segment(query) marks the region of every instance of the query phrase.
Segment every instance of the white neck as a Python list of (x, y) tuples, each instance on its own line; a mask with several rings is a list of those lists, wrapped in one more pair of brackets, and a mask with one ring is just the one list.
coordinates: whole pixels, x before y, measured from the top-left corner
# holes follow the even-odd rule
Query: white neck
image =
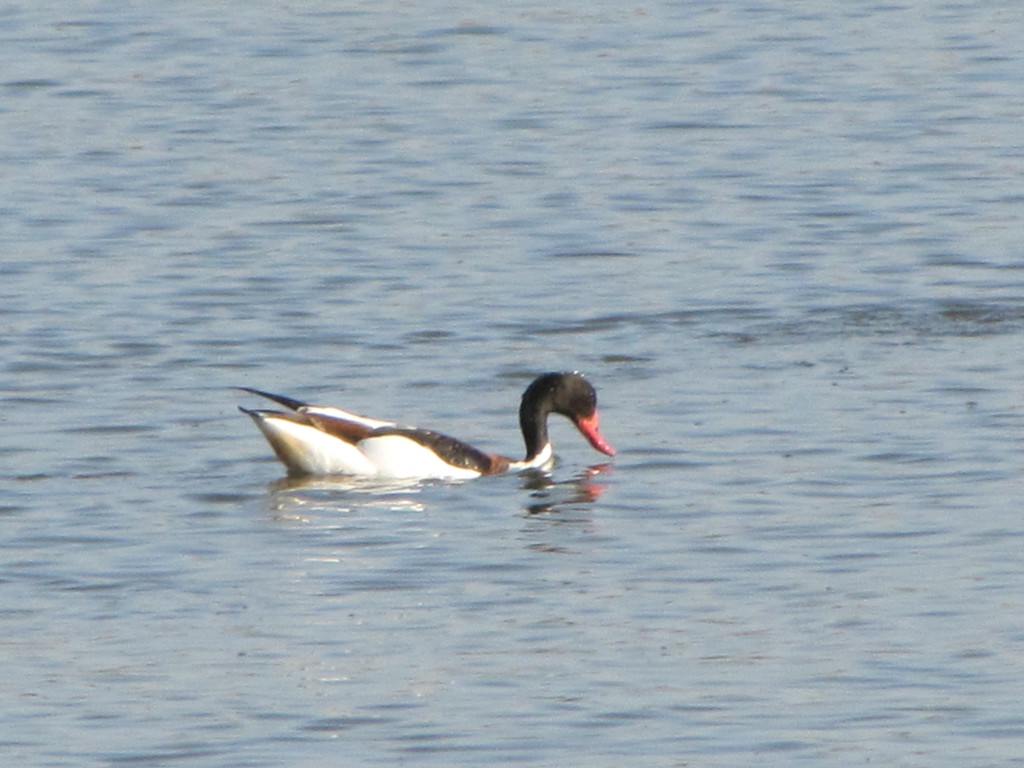
[(553, 447), (549, 441), (542, 448), (532, 459), (513, 462), (510, 463), (510, 471), (521, 471), (531, 469), (544, 469), (548, 468), (553, 464), (554, 460)]

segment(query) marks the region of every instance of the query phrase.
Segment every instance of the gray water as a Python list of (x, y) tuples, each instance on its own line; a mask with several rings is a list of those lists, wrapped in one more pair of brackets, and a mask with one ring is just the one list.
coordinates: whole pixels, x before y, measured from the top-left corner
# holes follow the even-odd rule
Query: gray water
[[(1024, 376), (1024, 15), (1017, 1), (900, 3), (727, 1), (666, 3), (243, 3), (22, 4), (0, 8), (0, 522), (3, 546), (0, 570), (1, 748), (6, 766), (586, 765), (591, 766), (996, 766), (1024, 764)], [(453, 484), (290, 483), (237, 403), (254, 404), (232, 386), (256, 387), (441, 430), (508, 455), (522, 451), (514, 417), (520, 391), (537, 371), (583, 369), (598, 386), (606, 436), (621, 452), (608, 467), (565, 423), (553, 424), (560, 462), (548, 480), (510, 476)]]

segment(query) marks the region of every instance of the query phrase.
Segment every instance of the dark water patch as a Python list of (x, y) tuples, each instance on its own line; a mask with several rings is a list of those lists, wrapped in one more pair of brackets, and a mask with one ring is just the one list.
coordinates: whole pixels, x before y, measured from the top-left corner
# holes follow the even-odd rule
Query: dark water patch
[(669, 121), (650, 123), (642, 127), (646, 130), (673, 132), (714, 132), (744, 129), (750, 127), (739, 123), (734, 124), (699, 121)]
[(979, 532), (965, 542), (971, 546), (988, 546), (996, 542), (1024, 538), (1024, 529), (1018, 529), (996, 528), (996, 529)]
[(647, 363), (651, 362), (655, 359), (650, 356), (642, 356), (618, 353), (620, 354), (609, 354), (602, 356), (601, 363), (614, 364), (641, 363)]
[(302, 726), (302, 730), (310, 732), (344, 732), (358, 727), (384, 725), (393, 722), (398, 722), (397, 718), (380, 715), (378, 716), (357, 716), (333, 717), (316, 720)]
[(737, 343), (772, 342), (786, 343), (827, 340), (840, 337), (861, 336), (889, 337), (908, 340), (951, 337), (976, 337), (1012, 334), (1024, 331), (1024, 302), (951, 301), (862, 304), (834, 307), (817, 307), (791, 317), (771, 319), (741, 328), (709, 330), (706, 335), (713, 338), (727, 338)]
[(586, 721), (579, 723), (580, 727), (598, 727), (603, 728), (615, 725), (631, 725), (638, 721), (655, 719), (661, 717), (661, 713), (653, 709), (645, 709), (643, 710), (619, 710), (596, 713)]
[(707, 335), (713, 336), (720, 332), (713, 327), (731, 323), (735, 324), (769, 320), (775, 315), (768, 309), (745, 306), (721, 306), (716, 307), (658, 313), (626, 312), (600, 315), (553, 324), (542, 321), (515, 323), (501, 322), (492, 325), (499, 330), (511, 329), (522, 333), (552, 335), (592, 333), (618, 329), (654, 329), (677, 326), (693, 327), (699, 330), (703, 326), (708, 328)]
[(1024, 320), (1024, 305), (995, 304), (978, 302), (965, 302), (952, 301), (940, 303), (939, 315), (945, 320), (957, 325), (986, 328), (990, 326), (999, 326), (1007, 324), (1013, 324), (1019, 327)]
[(504, 27), (466, 22), (456, 26), (438, 29), (426, 35), (428, 37), (432, 36), (443, 37), (451, 36), (460, 37), (475, 37), (498, 36), (506, 34), (509, 30)]
[(13, 92), (22, 91), (31, 91), (57, 87), (63, 84), (59, 81), (45, 78), (30, 78), (26, 79), (9, 81), (3, 83), (3, 87)]
[(643, 461), (630, 465), (630, 469), (649, 471), (688, 471), (713, 466), (708, 462), (680, 460), (653, 459), (655, 460)]
[(751, 322), (771, 319), (775, 314), (771, 309), (748, 304), (726, 304), (716, 306), (693, 309), (676, 310), (651, 316), (655, 321), (672, 325), (689, 326), (716, 325), (734, 322)]
[(114, 581), (112, 582), (95, 582), (68, 584), (61, 587), (64, 591), (85, 593), (100, 592), (107, 592), (116, 591), (124, 588), (128, 582), (120, 581)]
[[(549, 121), (540, 118), (532, 117), (515, 117), (513, 118), (508, 118), (497, 121), (496, 125), (500, 128), (507, 130), (530, 131), (541, 131), (547, 129), (550, 125)], [(545, 200), (550, 203), (553, 203), (560, 199), (571, 200), (572, 196), (546, 195)]]
[[(107, 471), (106, 472), (76, 473), (70, 477), (74, 480), (101, 480), (122, 479), (136, 477), (136, 473), (127, 471)], [(111, 461), (112, 457), (102, 457), (101, 461)]]
[(870, 531), (865, 531), (858, 534), (855, 538), (870, 540), (890, 540), (924, 538), (949, 534), (949, 529), (939, 528), (928, 530), (924, 529), (912, 530)]
[(875, 559), (879, 559), (885, 557), (884, 553), (874, 552), (851, 552), (847, 553), (839, 553), (822, 555), (820, 559), (824, 562), (842, 562), (859, 561)]
[(745, 547), (722, 545), (702, 545), (689, 548), (690, 552), (696, 554), (725, 555), (749, 555), (758, 552), (754, 549)]
[(650, 322), (650, 318), (643, 315), (624, 314), (599, 316), (579, 321), (572, 321), (555, 325), (538, 323), (520, 326), (521, 332), (531, 335), (535, 334), (550, 335), (594, 333), (625, 326), (643, 325)]
[[(542, 163), (530, 161), (506, 161), (488, 167), (486, 172), (511, 177), (531, 177), (544, 175), (547, 169)], [(526, 223), (518, 219), (514, 219), (496, 224), (507, 228), (518, 229)]]
[(1015, 719), (999, 722), (999, 721), (969, 729), (968, 733), (981, 738), (1016, 739), (1024, 738), (1024, 720)]
[(856, 217), (865, 215), (865, 212), (835, 207), (837, 208), (828, 208), (811, 211), (806, 214), (809, 218), (832, 219), (839, 219)]
[(367, 711), (396, 712), (409, 711), (422, 708), (423, 704), (417, 702), (399, 701), (395, 701), (378, 704), (368, 705), (362, 708)]
[(433, 329), (426, 329), (405, 334), (403, 338), (404, 343), (417, 345), (422, 344), (444, 343), (456, 337), (455, 333), (443, 330)]
[(324, 597), (329, 598), (343, 597), (350, 594), (363, 592), (378, 593), (412, 593), (429, 587), (417, 578), (399, 578), (354, 579), (339, 589), (326, 590), (322, 593)]
[(193, 494), (187, 497), (191, 500), (211, 504), (222, 504), (235, 505), (248, 502), (259, 497), (253, 494), (235, 493), (223, 493), (212, 492), (208, 493)]
[(110, 98), (114, 96), (114, 92), (110, 90), (96, 89), (68, 89), (56, 92), (56, 96), (63, 98), (84, 98), (89, 99), (106, 97)]
[(68, 534), (66, 535), (37, 535), (23, 537), (14, 542), (18, 547), (46, 548), (54, 546), (80, 545), (84, 547), (122, 545), (126, 543), (125, 539), (118, 537), (77, 535), (78, 534)]
[(904, 464), (910, 464), (931, 463), (943, 460), (940, 457), (910, 454), (894, 452), (886, 452), (858, 457), (860, 460), (867, 461)]
[(190, 745), (191, 746), (173, 747), (144, 752), (107, 754), (103, 755), (104, 762), (114, 765), (143, 766), (147, 765), (158, 766), (163, 766), (173, 762), (194, 760), (213, 757), (222, 754), (222, 750)]
[(505, 573), (521, 573), (530, 569), (525, 563), (471, 563), (458, 567), (458, 570), (468, 573), (478, 574), (483, 576), (490, 575), (495, 575)]
[(139, 341), (121, 341), (115, 342), (110, 346), (118, 353), (118, 358), (128, 357), (132, 358), (151, 357), (157, 354), (165, 349), (165, 345), (160, 343)]
[(973, 258), (960, 253), (942, 252), (937, 252), (925, 256), (925, 260), (931, 265), (935, 266), (954, 267), (969, 267), (974, 268), (987, 266), (988, 262), (979, 258)]
[(584, 251), (561, 251), (550, 254), (552, 258), (571, 259), (595, 259), (636, 257), (639, 254), (622, 251), (597, 251), (588, 250)]
[[(55, 358), (52, 362), (40, 360), (21, 361), (17, 361), (10, 363), (6, 366), (6, 370), (12, 373), (24, 375), (45, 374), (66, 372), (69, 367), (69, 363)], [(99, 363), (90, 368), (108, 368), (112, 361), (108, 359), (107, 361)]]
[(68, 428), (65, 432), (75, 434), (136, 434), (154, 432), (159, 430), (159, 426), (146, 424), (102, 424), (98, 425), (93, 425)]
[(804, 742), (792, 740), (784, 740), (782, 741), (771, 741), (752, 745), (751, 750), (754, 754), (769, 752), (767, 753), (792, 752), (807, 749), (814, 745), (809, 742)]

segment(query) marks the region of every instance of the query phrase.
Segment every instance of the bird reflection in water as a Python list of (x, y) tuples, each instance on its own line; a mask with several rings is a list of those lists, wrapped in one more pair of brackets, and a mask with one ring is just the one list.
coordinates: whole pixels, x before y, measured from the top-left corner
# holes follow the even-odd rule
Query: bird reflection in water
[(525, 473), (523, 487), (530, 492), (531, 502), (526, 506), (527, 514), (532, 516), (557, 513), (568, 507), (595, 503), (607, 489), (606, 484), (596, 482), (595, 478), (610, 474), (613, 466), (609, 463), (589, 467), (568, 481), (554, 481), (550, 474), (541, 471)]
[[(424, 510), (429, 502), (416, 497), (433, 485), (450, 485), (450, 481), (392, 480), (343, 476), (324, 477), (282, 478), (268, 485), (268, 503), (275, 519), (307, 522), (318, 513), (350, 512), (370, 508), (380, 510)], [(606, 463), (587, 468), (567, 480), (555, 481), (550, 473), (541, 470), (525, 472), (520, 475), (523, 489), (529, 492), (529, 499), (524, 508), (528, 516), (555, 514), (595, 503), (606, 491), (606, 485), (595, 480), (611, 472), (612, 464)]]
[(422, 511), (426, 505), (410, 496), (422, 491), (422, 483), (414, 480), (381, 480), (351, 477), (324, 477), (283, 478), (268, 484), (268, 498), (274, 518), (280, 520), (296, 520), (309, 523), (313, 513), (325, 513), (334, 514), (370, 508), (390, 511), (411, 510)]

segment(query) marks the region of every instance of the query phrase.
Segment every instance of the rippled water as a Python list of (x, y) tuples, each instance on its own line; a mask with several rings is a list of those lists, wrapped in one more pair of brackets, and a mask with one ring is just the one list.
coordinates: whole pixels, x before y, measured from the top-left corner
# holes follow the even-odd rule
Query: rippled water
[[(1024, 25), (1016, 3), (855, 4), (808, 0), (782, 4), (744, 2), (477, 6), (358, 3), (340, 5), (85, 4), (0, 9), (0, 208), (4, 222), (0, 263), (0, 521), (4, 532), (0, 585), (5, 691), (0, 742), (12, 765), (318, 766), (323, 765), (1008, 765), (1024, 763), (1024, 575), (1020, 505), (1024, 449), (1022, 207), (1024, 199)], [(561, 460), (550, 478), (496, 477), (463, 484), (380, 485), (339, 480), (290, 483), (249, 421), (235, 410), (247, 385), (436, 428), (511, 455), (521, 450), (514, 417), (520, 391), (536, 371), (580, 368), (598, 385), (605, 434), (621, 453), (607, 466), (564, 424), (553, 425)]]

